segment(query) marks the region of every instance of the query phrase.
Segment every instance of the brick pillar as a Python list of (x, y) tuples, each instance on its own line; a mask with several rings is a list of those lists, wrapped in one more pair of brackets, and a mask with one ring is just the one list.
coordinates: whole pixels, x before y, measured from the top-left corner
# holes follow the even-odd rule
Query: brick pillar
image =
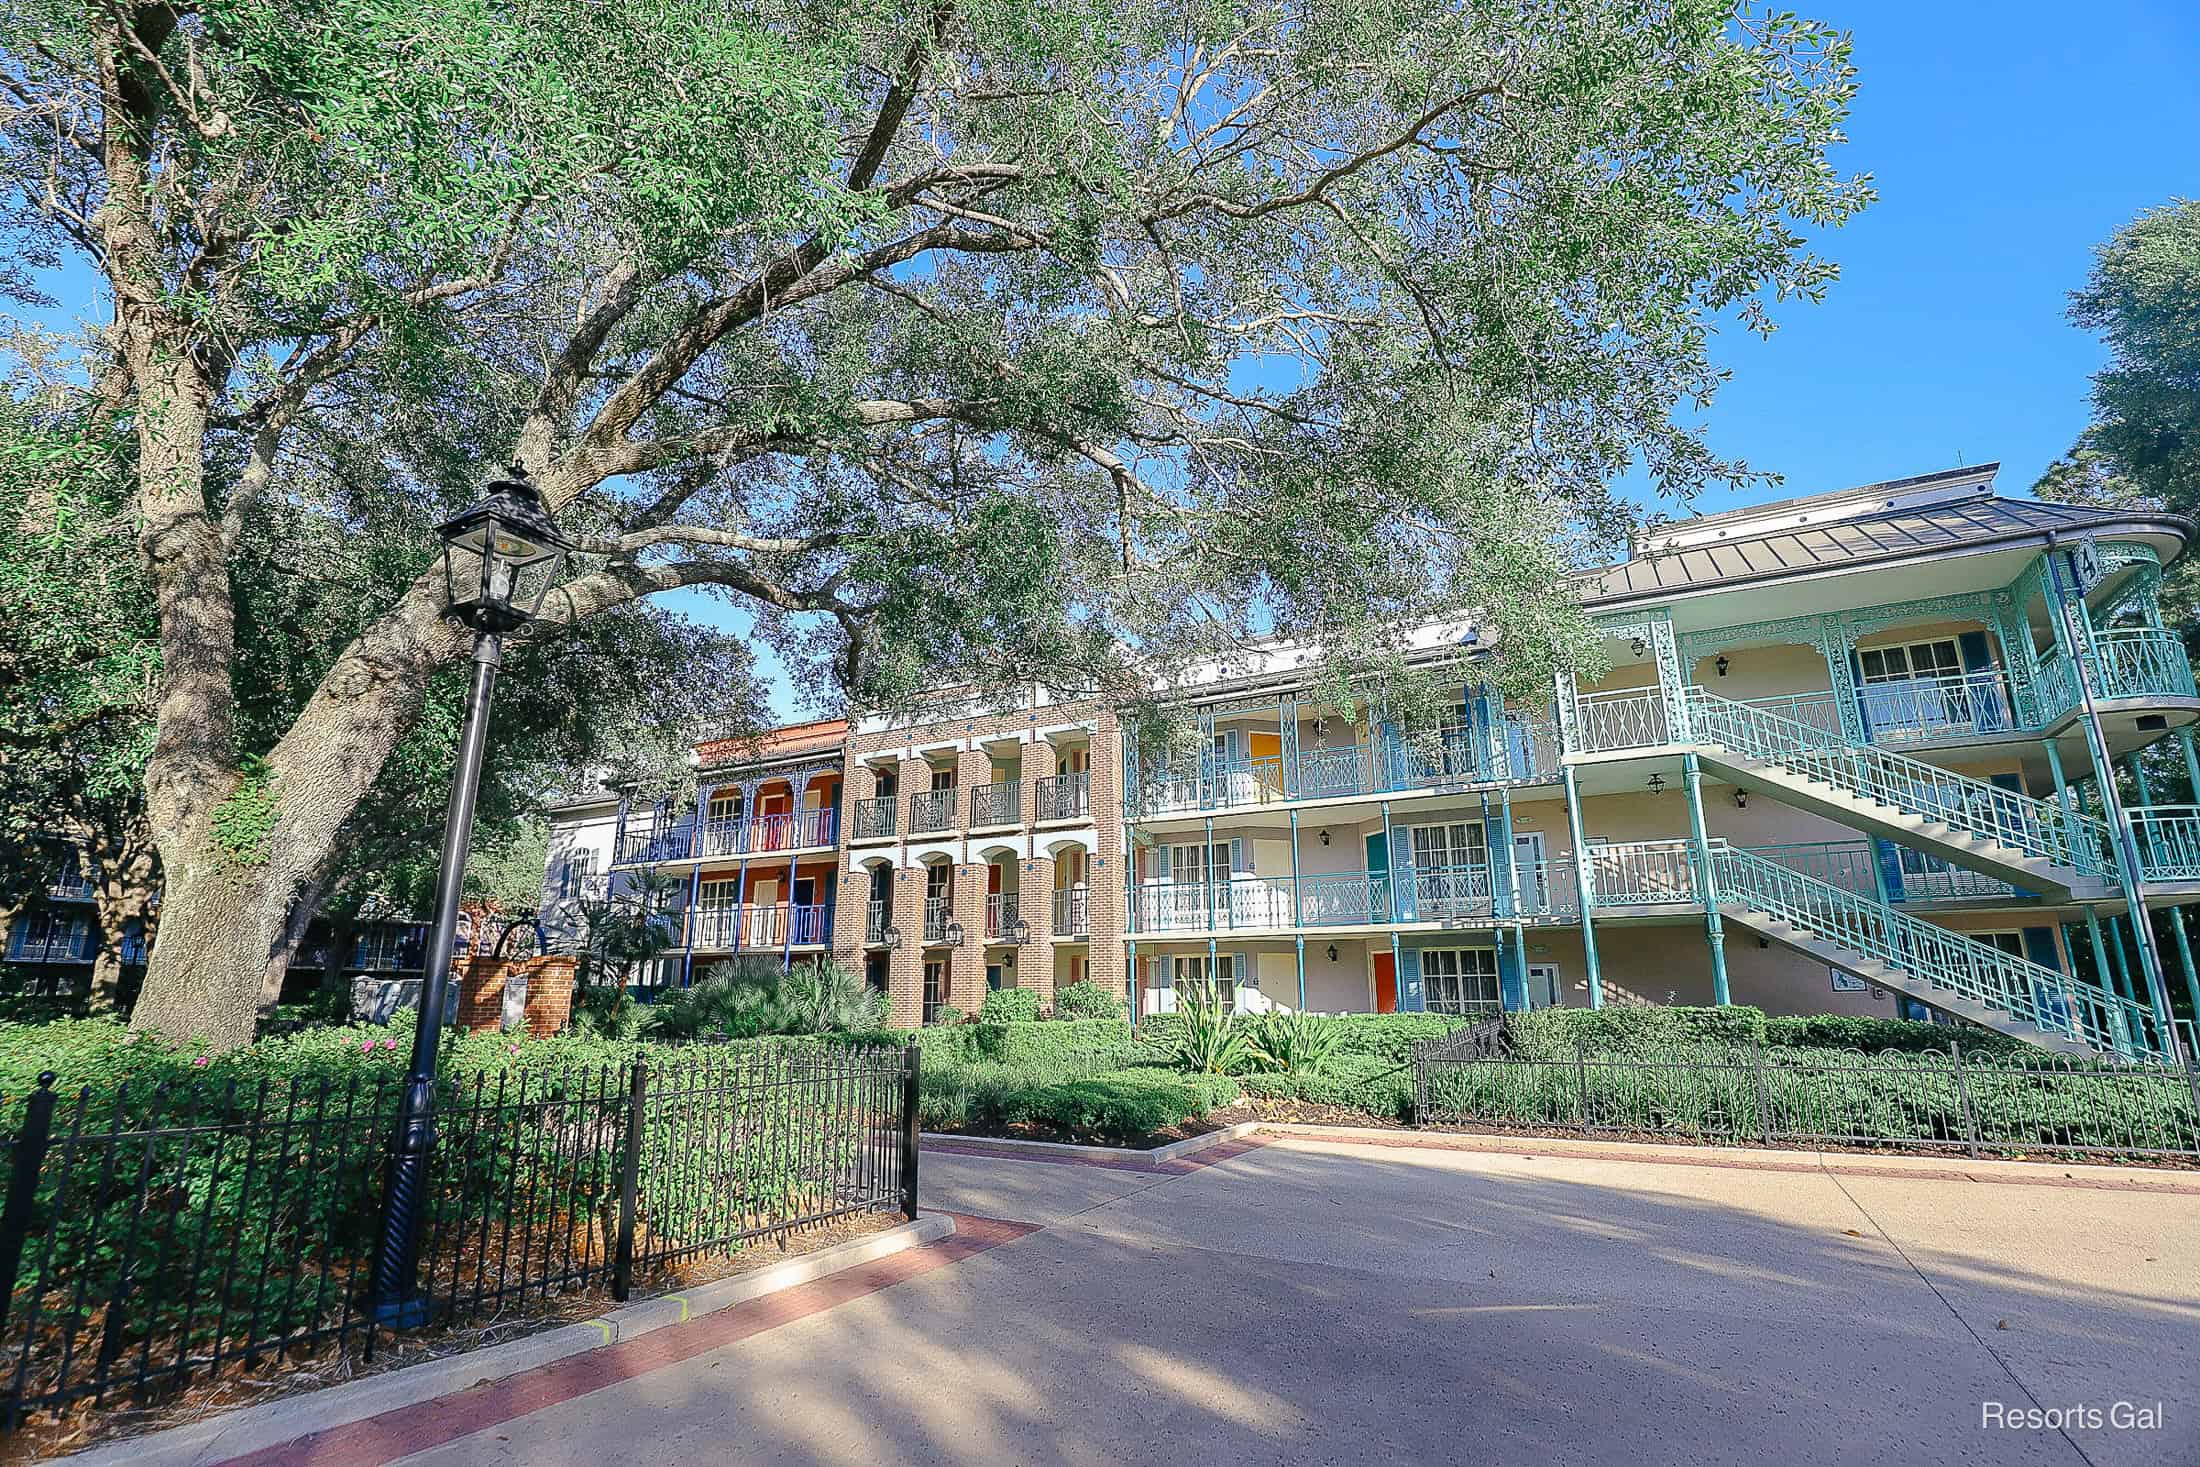
[(525, 1017), (528, 1031), (532, 1037), (547, 1038), (559, 1032), (568, 1024), (576, 982), (576, 959), (569, 955), (549, 955), (531, 961), (528, 977)]
[[(914, 796), (928, 792), (930, 788), (931, 765), (923, 758), (912, 757), (903, 759), (899, 762), (897, 781), (899, 789), (897, 830), (902, 841), (906, 843), (911, 838), (910, 801)], [(923, 838), (938, 839), (938, 833), (929, 833)]]
[(925, 884), (923, 868), (903, 867), (893, 872), (891, 921), (901, 934), (900, 944), (889, 956), (889, 990), (892, 1024), (901, 1027), (915, 1027), (922, 1022), (922, 915)]
[(468, 1033), (501, 1032), (505, 991), (508, 974), (513, 965), (510, 961), (484, 956), (470, 956), (459, 968), (459, 1005), (458, 1022)]
[(1035, 823), (1038, 781), (1055, 773), (1056, 756), (1052, 745), (1043, 739), (1035, 738), (1021, 745), (1020, 793), (1021, 823), (1027, 829)]
[(1089, 803), (1095, 828), (1097, 852), (1088, 872), (1090, 939), (1089, 950), (1091, 979), (1111, 992), (1123, 993), (1125, 977), (1124, 937), (1126, 933), (1130, 863), (1126, 852), (1122, 816), (1122, 756), (1120, 728), (1112, 711), (1099, 713), (1089, 752)]
[[(957, 757), (958, 805), (958, 827), (967, 831), (970, 820), (971, 791), (992, 781), (992, 764), (988, 755), (981, 750), (962, 750)], [(969, 853), (967, 841), (963, 852), (966, 858)], [(982, 927), (977, 930), (982, 934)]]
[(1051, 936), (1054, 865), (1052, 858), (1042, 856), (1023, 862), (1019, 877), (1019, 914), (1029, 927), (1029, 939), (1017, 949), (1017, 985), (1036, 990), (1043, 1008), (1051, 1006), (1054, 990), (1054, 956)]
[(835, 868), (831, 901), (833, 911), (832, 954), (836, 962), (860, 970), (864, 951), (866, 918), (870, 887), (869, 872), (853, 865), (843, 852), (840, 864)]
[(957, 866), (952, 881), (952, 916), (964, 928), (965, 940), (961, 946), (950, 949), (949, 1002), (969, 1015), (975, 1015), (984, 1000), (986, 989), (984, 972), (986, 871), (984, 864), (974, 863)]

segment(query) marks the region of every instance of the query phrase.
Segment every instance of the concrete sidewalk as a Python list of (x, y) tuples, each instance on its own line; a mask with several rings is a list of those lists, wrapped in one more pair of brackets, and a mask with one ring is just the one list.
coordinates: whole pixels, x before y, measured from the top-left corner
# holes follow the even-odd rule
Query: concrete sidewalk
[[(964, 1155), (926, 1155), (925, 1203), (1033, 1228), (971, 1231), (987, 1246), (729, 1335), (722, 1346), (696, 1339), (653, 1368), (483, 1389), (476, 1410), (439, 1410), (432, 1431), (334, 1431), (310, 1448), (258, 1454), (253, 1464), (524, 1463), (532, 1467), (849, 1462), (1248, 1463), (1500, 1461), (1590, 1463), (2192, 1463), (2200, 1457), (2200, 1200), (2188, 1193), (1993, 1184), (1935, 1175), (1867, 1175), (1283, 1139), (1235, 1143), (1211, 1164), (1163, 1173)], [(1986, 1428), (1982, 1412), (2091, 1406), (2108, 1415), (2115, 1402), (2161, 1403), (2165, 1421), (2151, 1428)]]

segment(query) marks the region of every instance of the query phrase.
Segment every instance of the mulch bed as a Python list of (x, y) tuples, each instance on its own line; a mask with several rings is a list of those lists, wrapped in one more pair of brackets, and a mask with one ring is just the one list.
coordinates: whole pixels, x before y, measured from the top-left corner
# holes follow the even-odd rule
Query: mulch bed
[[(61, 1416), (37, 1413), (0, 1438), (0, 1464), (37, 1460), (79, 1451), (106, 1441), (141, 1435), (245, 1407), (499, 1344), (601, 1315), (618, 1306), (605, 1288), (567, 1294), (483, 1324), (434, 1330), (410, 1337), (378, 1336), (372, 1362), (330, 1348), (310, 1357), (293, 1353), (286, 1361), (263, 1360), (250, 1374), (241, 1365), (145, 1406), (123, 1401), (79, 1402)], [(636, 1279), (630, 1303), (752, 1272), (901, 1225), (902, 1216), (857, 1213), (792, 1234), (782, 1245), (760, 1239), (737, 1253), (706, 1256)]]

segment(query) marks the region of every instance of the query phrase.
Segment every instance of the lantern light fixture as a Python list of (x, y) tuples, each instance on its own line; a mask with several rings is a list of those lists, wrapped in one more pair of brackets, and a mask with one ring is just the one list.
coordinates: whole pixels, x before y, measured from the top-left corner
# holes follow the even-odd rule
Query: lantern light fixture
[(1730, 668), (1730, 660), (1728, 656), (1722, 653), (1716, 657), (1714, 665), (1717, 675), (1722, 678), (1727, 676)]
[(557, 583), (573, 544), (558, 526), (524, 468), (515, 465), (490, 485), (486, 496), (439, 526), (447, 597), (446, 612), (480, 633), (500, 634), (514, 631), (539, 616), (549, 590)]

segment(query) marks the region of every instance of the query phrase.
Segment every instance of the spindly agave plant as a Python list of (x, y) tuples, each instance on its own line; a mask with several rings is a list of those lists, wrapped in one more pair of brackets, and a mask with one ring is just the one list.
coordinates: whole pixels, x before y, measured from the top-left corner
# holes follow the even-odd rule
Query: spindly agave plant
[(1242, 1073), (1256, 1064), (1248, 1023), (1223, 1005), (1212, 987), (1196, 982), (1177, 987), (1178, 1030), (1172, 1060), (1180, 1068), (1191, 1073), (1226, 1075)]
[(1270, 1068), (1284, 1073), (1306, 1073), (1319, 1069), (1337, 1049), (1343, 1035), (1342, 1027), (1334, 1021), (1301, 1012), (1277, 1012), (1266, 1015), (1254, 1024), (1249, 1042), (1256, 1058)]

